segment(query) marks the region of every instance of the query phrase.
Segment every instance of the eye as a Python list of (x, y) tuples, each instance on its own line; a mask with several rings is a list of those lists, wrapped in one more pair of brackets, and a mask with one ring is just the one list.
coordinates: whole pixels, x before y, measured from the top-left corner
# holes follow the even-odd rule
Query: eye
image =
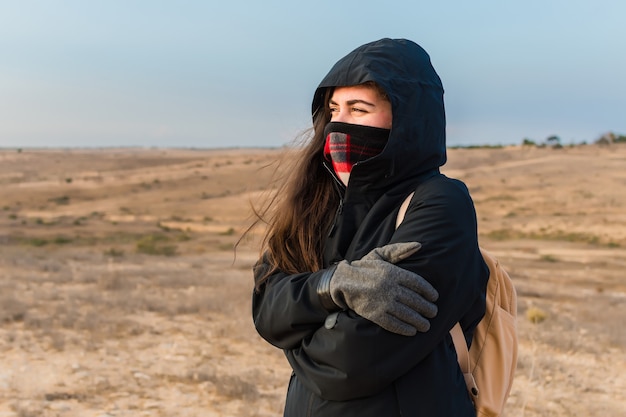
[(366, 110), (361, 108), (354, 107), (352, 108), (351, 109), (352, 112), (363, 113), (367, 113), (367, 111)]

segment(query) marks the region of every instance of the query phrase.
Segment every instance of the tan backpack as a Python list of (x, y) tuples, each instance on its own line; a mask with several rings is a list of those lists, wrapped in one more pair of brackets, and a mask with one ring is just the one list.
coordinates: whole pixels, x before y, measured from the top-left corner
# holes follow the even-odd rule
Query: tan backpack
[[(464, 375), (469, 394), (474, 403), (478, 416), (496, 417), (501, 415), (510, 392), (516, 368), (518, 345), (516, 324), (517, 306), (517, 295), (510, 276), (501, 266), (497, 259), (481, 248), (481, 253), (490, 271), (486, 292), (486, 313), (475, 329), (469, 352), (460, 324), (456, 324), (450, 331), (457, 353), (459, 365)], [(401, 224), (414, 193), (411, 193), (402, 204), (397, 217), (396, 228)]]

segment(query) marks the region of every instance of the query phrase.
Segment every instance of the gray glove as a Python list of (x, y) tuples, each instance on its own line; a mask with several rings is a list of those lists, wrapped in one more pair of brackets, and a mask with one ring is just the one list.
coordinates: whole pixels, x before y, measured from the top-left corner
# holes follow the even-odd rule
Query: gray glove
[[(426, 319), (435, 317), (438, 309), (434, 303), (438, 297), (438, 293), (431, 284), (419, 275), (395, 265), (394, 264), (409, 257), (421, 248), (421, 244), (417, 242), (388, 244), (381, 248), (376, 248), (359, 260), (348, 262), (344, 260), (339, 263), (326, 284), (327, 292), (338, 307), (351, 310), (391, 332), (407, 336), (415, 335), (416, 331), (425, 332), (429, 330), (430, 322)], [(326, 304), (330, 300), (326, 296)], [(320, 287), (325, 284), (320, 281)]]

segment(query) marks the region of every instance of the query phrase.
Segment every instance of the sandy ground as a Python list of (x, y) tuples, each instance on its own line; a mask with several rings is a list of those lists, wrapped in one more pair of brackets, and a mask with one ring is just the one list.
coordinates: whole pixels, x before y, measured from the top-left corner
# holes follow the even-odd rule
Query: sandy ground
[[(257, 257), (256, 233), (241, 242), (235, 259), (232, 247), (250, 222), (250, 204), (271, 187), (271, 175), (279, 150), (248, 149), (218, 150), (107, 149), (101, 150), (0, 150), (0, 417), (68, 416), (280, 416), (290, 370), (281, 352), (264, 342), (256, 333), (250, 319), (251, 267)], [(477, 207), (481, 245), (496, 255), (514, 278), (519, 297), (520, 354), (514, 386), (507, 407), (506, 416), (620, 416), (626, 409), (626, 333), (623, 322), (626, 317), (626, 146), (586, 146), (555, 148), (452, 149), (444, 172), (467, 182)]]

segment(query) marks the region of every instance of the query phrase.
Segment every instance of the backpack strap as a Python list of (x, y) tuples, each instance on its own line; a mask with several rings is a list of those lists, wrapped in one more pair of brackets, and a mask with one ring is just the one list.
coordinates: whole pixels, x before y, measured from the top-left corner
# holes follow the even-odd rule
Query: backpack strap
[(407, 196), (400, 207), (396, 220), (396, 229), (397, 229), (404, 219), (406, 212), (415, 193), (416, 192), (412, 192), (411, 194)]
[[(468, 391), (472, 393), (472, 395), (477, 396), (479, 392), (477, 385), (471, 371), (471, 366), (468, 348), (460, 323), (457, 322), (450, 332), (457, 354), (459, 365), (463, 373), (465, 381)], [(404, 219), (406, 212), (415, 192), (413, 192), (407, 196), (400, 207), (396, 220), (396, 229), (398, 228)]]
[(463, 373), (465, 381), (468, 391), (472, 393), (472, 395), (477, 396), (479, 392), (477, 385), (471, 371), (471, 365), (468, 347), (460, 324), (457, 322), (450, 332), (455, 348), (460, 368)]

